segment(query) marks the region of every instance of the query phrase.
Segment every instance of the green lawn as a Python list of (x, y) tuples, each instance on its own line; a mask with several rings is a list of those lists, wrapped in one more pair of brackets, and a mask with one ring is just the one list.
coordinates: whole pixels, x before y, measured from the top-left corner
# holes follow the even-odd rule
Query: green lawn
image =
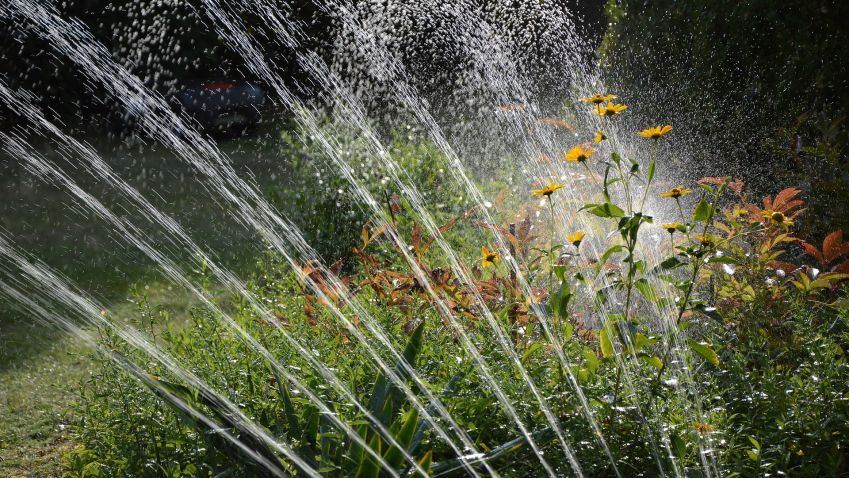
[(70, 410), (76, 387), (90, 370), (90, 363), (86, 356), (87, 348), (66, 334), (22, 318), (5, 317), (0, 323), (0, 477), (39, 477), (60, 476), (62, 454), (75, 445), (68, 434), (70, 424), (74, 419)]
[[(61, 476), (62, 454), (76, 445), (68, 433), (70, 424), (77, 419), (72, 410), (80, 385), (92, 371), (91, 349), (77, 339), (60, 331), (10, 312), (0, 312), (0, 477), (40, 477)], [(142, 287), (152, 309), (168, 309), (173, 323), (180, 324), (187, 320), (190, 308), (198, 303), (196, 299), (178, 288), (159, 282)], [(116, 302), (109, 307), (110, 315), (121, 318), (132, 318), (136, 312), (135, 305), (125, 300)]]
[[(147, 284), (151, 305), (166, 307), (175, 321), (184, 320), (194, 300), (183, 291), (164, 283), (153, 264), (138, 250), (116, 237), (113, 229), (74, 206), (69, 194), (33, 178), (16, 159), (0, 158), (0, 229), (12, 237), (18, 245), (68, 277), (107, 306), (114, 317), (130, 316), (134, 312), (128, 299), (131, 283)], [(11, 310), (0, 300), (0, 477), (61, 476), (62, 454), (75, 446), (68, 432), (73, 419), (72, 406), (80, 384), (91, 371), (92, 362), (86, 357), (91, 351), (75, 339)], [(92, 140), (103, 156), (119, 174), (163, 211), (179, 221), (196, 241), (217, 254), (220, 261), (239, 273), (247, 272), (262, 244), (251, 237), (251, 233), (225, 219), (225, 211), (213, 203), (196, 178), (196, 173), (167, 152), (148, 147), (119, 148)], [(283, 164), (274, 142), (267, 139), (275, 130), (271, 127), (265, 134), (221, 143), (222, 148), (233, 160), (235, 168), (245, 175), (254, 174), (266, 188), (277, 177), (270, 173)], [(81, 187), (132, 221), (137, 221), (117, 198), (108, 185), (99, 184), (78, 171), (74, 176)], [(153, 241), (162, 239), (154, 234)]]

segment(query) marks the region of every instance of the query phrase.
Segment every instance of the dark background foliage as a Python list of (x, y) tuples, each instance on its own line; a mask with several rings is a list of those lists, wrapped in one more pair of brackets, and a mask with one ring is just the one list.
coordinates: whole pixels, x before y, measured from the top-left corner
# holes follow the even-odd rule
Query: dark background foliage
[(849, 43), (849, 3), (840, 1), (794, 0), (779, 2), (764, 0), (700, 0), (687, 2), (631, 0), (609, 0), (605, 10), (612, 24), (600, 50), (613, 91), (627, 91), (629, 99), (646, 117), (674, 124), (677, 130), (693, 138), (686, 170), (688, 176), (732, 174), (744, 178), (763, 192), (775, 192), (777, 186), (800, 185), (812, 201), (805, 228), (823, 233), (835, 226), (848, 227), (845, 211), (849, 203), (847, 152), (849, 144), (849, 64), (846, 48)]
[[(165, 94), (186, 79), (231, 78), (255, 79), (241, 58), (216, 32), (206, 16), (201, 0), (168, 0), (156, 2), (124, 0), (71, 0), (57, 3), (56, 8), (62, 18), (77, 21), (108, 49), (115, 60), (153, 89)], [(32, 33), (26, 22), (0, 12), (0, 76), (10, 87), (30, 90), (64, 122), (72, 126), (102, 118), (110, 106), (99, 86), (86, 83), (73, 64)], [(432, 94), (456, 82), (468, 65), (466, 45), (448, 34), (448, 26), (454, 22), (450, 14), (440, 14), (424, 4), (391, 0), (369, 1), (353, 1), (355, 15), (369, 20), (369, 28), (380, 30), (393, 43), (387, 46), (408, 68), (419, 89)], [(554, 42), (557, 15), (541, 14), (546, 11), (561, 12), (577, 24), (581, 38), (589, 39), (581, 47), (591, 52), (603, 33), (602, 1), (559, 0), (546, 6), (486, 0), (479, 3), (479, 16), (491, 24), (496, 35), (524, 60), (524, 73), (530, 78), (546, 78), (537, 81), (537, 89), (564, 88), (559, 75), (550, 69), (564, 49)], [(370, 83), (358, 50), (346, 50), (352, 43), (333, 14), (323, 10), (310, 0), (274, 0), (286, 17), (296, 22), (302, 33), (302, 51), (314, 51), (331, 61), (340, 72), (358, 79), (362, 88), (377, 87)], [(221, 1), (222, 6), (233, 9), (253, 37), (261, 46), (266, 59), (290, 82), (288, 86), (309, 101), (317, 100), (316, 90), (297, 62), (296, 53), (278, 41), (277, 34), (245, 4)], [(8, 124), (12, 119), (0, 114), (0, 124)], [(463, 32), (474, 37), (480, 32)]]

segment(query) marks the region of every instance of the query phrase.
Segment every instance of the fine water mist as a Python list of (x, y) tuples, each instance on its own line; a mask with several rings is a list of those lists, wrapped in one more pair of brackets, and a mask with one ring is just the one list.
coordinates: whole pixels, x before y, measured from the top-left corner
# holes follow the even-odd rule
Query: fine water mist
[[(50, 59), (16, 59), (14, 74), (0, 74), (0, 142), (4, 189), (9, 190), (0, 237), (0, 291), (14, 312), (74, 337), (176, 409), (269, 476), (328, 476), (335, 469), (312, 456), (300, 439), (266, 428), (228, 384), (205, 379), (197, 364), (183, 363), (155, 333), (114, 312), (136, 284), (163, 284), (187, 306), (200, 308), (262, 366), (248, 373), (268, 374), (269, 390), (316, 410), (315, 426), (370, 456), (377, 476), (705, 476), (723, 476), (724, 438), (703, 433), (692, 440), (697, 464), (682, 464), (681, 440), (662, 418), (673, 402), (682, 423), (709, 423), (713, 398), (701, 396), (701, 378), (694, 372), (689, 331), (679, 326), (688, 298), (661, 267), (674, 228), (659, 223), (685, 218), (680, 202), (662, 199), (659, 192), (694, 178), (687, 164), (699, 142), (692, 138), (647, 142), (634, 131), (674, 119), (647, 117), (666, 96), (629, 91), (622, 77), (611, 78), (598, 64), (602, 6), (587, 2), (359, 2), (328, 0), (302, 4), (271, 1), (142, 2), (110, 9), (95, 29), (86, 10), (79, 19), (49, 1), (9, 0), (0, 7), (1, 27)], [(420, 420), (416, 429), (446, 459), (430, 464), (370, 401), (328, 354), (288, 325), (291, 316), (265, 294), (283, 275), (303, 294), (305, 315), (322, 314), (369, 363), (364, 365)], [(503, 418), (499, 428), (517, 441), (488, 444), (429, 376), (416, 367), (403, 343), (422, 322), (451, 336), (452, 357), (492, 396), (491, 413)], [(348, 276), (373, 240), (382, 251), (397, 251), (397, 260), (386, 267), (404, 297), (368, 296), (371, 271), (355, 282)], [(601, 352), (615, 370), (616, 392), (602, 395), (585, 374), (597, 359), (577, 350), (572, 335), (622, 337)], [(640, 256), (640, 299), (633, 293), (634, 271), (625, 290), (613, 273), (631, 267), (608, 242), (620, 235), (616, 220), (648, 217), (630, 257)], [(483, 281), (477, 250), (496, 257), (510, 287)], [(376, 309), (381, 300), (427, 304), (388, 324)], [(548, 248), (538, 270), (523, 263), (521, 233)], [(291, 352), (283, 354), (239, 318), (247, 309)], [(609, 93), (630, 108), (619, 119), (597, 114), (605, 104), (585, 99)], [(663, 400), (648, 395), (639, 370), (653, 359)], [(578, 144), (591, 145), (598, 167), (560, 159)], [(574, 321), (570, 324), (548, 301), (566, 283)], [(636, 447), (610, 437), (620, 415), (638, 424), (629, 435)], [(647, 182), (607, 182), (614, 168), (649, 174)], [(550, 376), (541, 376), (528, 362), (539, 349), (551, 356)], [(602, 274), (563, 278), (563, 271), (582, 260)], [(57, 75), (68, 75), (67, 103), (48, 81), (51, 64)], [(621, 214), (587, 214), (597, 202), (629, 204)], [(515, 447), (526, 449), (520, 470), (501, 457)], [(491, 297), (522, 296), (514, 308), (495, 309)], [(664, 347), (662, 358), (641, 353), (637, 339)], [(628, 464), (642, 449), (652, 469), (635, 471)], [(531, 318), (529, 326), (504, 327), (519, 311)], [(550, 183), (561, 186), (556, 195), (530, 195)], [(423, 260), (422, 244), (438, 258), (435, 266)], [(656, 334), (650, 338), (635, 332), (637, 320)], [(277, 272), (257, 272), (256, 263), (274, 263)], [(188, 323), (174, 320), (156, 327), (180, 329)], [(401, 214), (413, 219), (409, 230), (398, 226)], [(564, 402), (575, 403), (574, 414), (561, 411)], [(537, 348), (525, 343), (530, 335), (541, 338)], [(550, 392), (555, 374), (565, 386)], [(607, 403), (614, 411), (604, 417), (598, 410)]]

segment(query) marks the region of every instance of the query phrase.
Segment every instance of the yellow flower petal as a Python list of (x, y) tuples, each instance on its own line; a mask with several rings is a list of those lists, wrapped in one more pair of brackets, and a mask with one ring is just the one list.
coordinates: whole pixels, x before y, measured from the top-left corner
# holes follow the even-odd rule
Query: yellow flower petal
[(589, 158), (595, 151), (594, 149), (588, 147), (584, 148), (581, 146), (576, 146), (563, 156), (565, 160), (571, 162), (586, 162)]
[(531, 190), (532, 196), (549, 196), (555, 192), (563, 187), (563, 184), (559, 184), (551, 182), (548, 185), (541, 189)]

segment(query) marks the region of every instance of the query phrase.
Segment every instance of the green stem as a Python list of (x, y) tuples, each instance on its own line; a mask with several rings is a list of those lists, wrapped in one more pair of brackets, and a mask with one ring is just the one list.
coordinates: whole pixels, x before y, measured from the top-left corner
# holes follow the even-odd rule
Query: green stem
[[(694, 289), (696, 280), (701, 267), (704, 262), (702, 259), (707, 251), (707, 247), (703, 243), (699, 249), (700, 254), (694, 260), (691, 258), (693, 268), (689, 283), (682, 302), (679, 306), (677, 316), (675, 322), (676, 326), (679, 324), (681, 319), (688, 308), (687, 305)], [(710, 225), (717, 205), (720, 192), (714, 193), (714, 199), (711, 205), (710, 211), (708, 216), (704, 222), (704, 226), (702, 232), (702, 236), (705, 236)], [(656, 380), (659, 381), (667, 365), (667, 361), (671, 350), (671, 346), (666, 351), (662, 360), (662, 365), (657, 374)], [(680, 201), (676, 197), (679, 207), (681, 211)], [(690, 237), (689, 232), (687, 233), (688, 241)]]
[(630, 184), (629, 177), (625, 175), (621, 167), (621, 163), (617, 163), (617, 169), (622, 180), (622, 182), (625, 193), (626, 204), (627, 212), (630, 216), (633, 212), (632, 201), (630, 191)]
[(680, 198), (676, 197), (675, 200), (683, 223), (685, 227), (685, 234), (689, 242), (691, 239), (689, 232), (689, 223), (686, 218), (684, 214), (682, 206), (680, 200)]
[(549, 265), (549, 275), (548, 282), (552, 294), (554, 289), (553, 278), (553, 260), (552, 256), (554, 247), (555, 235), (555, 222), (553, 201), (551, 195), (548, 196), (548, 201), (550, 213), (550, 220), (551, 224), (550, 233), (550, 240), (548, 253)]
[[(640, 203), (639, 210), (642, 211), (646, 200), (647, 196), (653, 177), (648, 177), (647, 181), (643, 195)], [(649, 170), (653, 169), (657, 156), (657, 148), (658, 140), (654, 140), (651, 163), (650, 162)]]

